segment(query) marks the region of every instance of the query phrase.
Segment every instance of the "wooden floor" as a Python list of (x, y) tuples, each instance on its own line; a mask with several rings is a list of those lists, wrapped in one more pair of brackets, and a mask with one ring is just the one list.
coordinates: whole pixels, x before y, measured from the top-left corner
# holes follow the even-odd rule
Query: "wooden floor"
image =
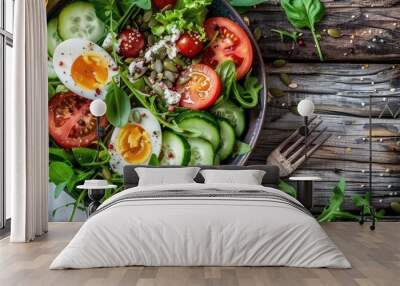
[(237, 286), (287, 285), (291, 286), (314, 285), (326, 285), (330, 286), (341, 285), (359, 285), (363, 286), (378, 285), (387, 286), (400, 285), (400, 223), (389, 222), (379, 223), (375, 232), (370, 232), (367, 225), (361, 226), (355, 223), (328, 223), (323, 226), (330, 236), (344, 253), (353, 265), (353, 269), (348, 270), (322, 269), (308, 269), (277, 267), (133, 267), (105, 269), (73, 270), (48, 270), (48, 266), (81, 226), (79, 223), (51, 223), (49, 234), (29, 244), (10, 244), (7, 238), (0, 241), (0, 286), (7, 286), (40, 286), (51, 285), (60, 286), (65, 285), (72, 286), (105, 285), (109, 286), (116, 285), (148, 286), (161, 285), (171, 286), (190, 285), (197, 286), (216, 285)]

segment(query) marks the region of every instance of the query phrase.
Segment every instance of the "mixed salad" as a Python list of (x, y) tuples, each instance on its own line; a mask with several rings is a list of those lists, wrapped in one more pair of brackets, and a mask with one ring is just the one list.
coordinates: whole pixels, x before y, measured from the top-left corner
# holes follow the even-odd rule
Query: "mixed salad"
[[(249, 37), (239, 25), (227, 18), (221, 17), (207, 17), (207, 9), (213, 0), (91, 0), (73, 2), (66, 5), (48, 20), (49, 88), (49, 123), (51, 164), (57, 164), (53, 169), (69, 166), (89, 167), (60, 179), (50, 166), (50, 179), (58, 185), (65, 187), (90, 176), (97, 176), (111, 180), (120, 178), (124, 164), (177, 165), (210, 165), (222, 163), (230, 158), (249, 151), (248, 145), (241, 141), (246, 129), (245, 110), (257, 107), (261, 85), (251, 74), (253, 51)], [(107, 132), (102, 140), (100, 153), (96, 155), (96, 120), (90, 113), (89, 106), (93, 99), (103, 99), (107, 105), (106, 116), (100, 120), (100, 124)], [(100, 169), (93, 173), (95, 165)]]

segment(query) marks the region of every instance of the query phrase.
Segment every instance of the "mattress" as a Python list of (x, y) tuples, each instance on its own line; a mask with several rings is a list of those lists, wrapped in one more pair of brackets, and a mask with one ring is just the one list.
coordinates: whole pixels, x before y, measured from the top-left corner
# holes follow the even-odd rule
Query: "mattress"
[(350, 268), (350, 264), (343, 254), (331, 240), (317, 222), (297, 200), (276, 189), (262, 186), (234, 184), (193, 184), (153, 186), (140, 186), (128, 189), (105, 201), (99, 208), (84, 224), (72, 240), (51, 264), (50, 269), (110, 267), (141, 265), (148, 266), (276, 266), (311, 267)]

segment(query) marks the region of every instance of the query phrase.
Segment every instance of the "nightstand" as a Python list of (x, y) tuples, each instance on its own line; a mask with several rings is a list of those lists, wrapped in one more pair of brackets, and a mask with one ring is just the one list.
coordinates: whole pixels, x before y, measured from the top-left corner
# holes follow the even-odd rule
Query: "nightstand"
[[(89, 216), (90, 215), (95, 212), (100, 205), (100, 201), (103, 197), (107, 189), (113, 189), (118, 187), (115, 185), (110, 185), (107, 183), (103, 183), (107, 181), (101, 180), (87, 180), (84, 185), (80, 185), (76, 187), (79, 189), (86, 189), (88, 192), (88, 196), (91, 202), (90, 203), (88, 207)], [(94, 181), (94, 183), (90, 182)]]
[(319, 177), (312, 177), (300, 176), (298, 177), (290, 177), (289, 180), (298, 182), (297, 183), (297, 198), (309, 211), (312, 207), (313, 197), (313, 182), (316, 181), (320, 181), (323, 179)]

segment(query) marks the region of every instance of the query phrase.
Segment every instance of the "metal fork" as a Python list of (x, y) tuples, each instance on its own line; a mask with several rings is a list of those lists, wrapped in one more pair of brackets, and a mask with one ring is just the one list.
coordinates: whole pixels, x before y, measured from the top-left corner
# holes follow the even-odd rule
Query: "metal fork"
[[(324, 122), (320, 119), (313, 124), (313, 121), (318, 118), (315, 115), (309, 122), (308, 127), (307, 125), (308, 131), (307, 142), (305, 142), (306, 138), (300, 132), (301, 127), (299, 128), (279, 145), (276, 149), (274, 149), (267, 159), (267, 164), (275, 165), (279, 167), (281, 177), (285, 177), (291, 174), (313, 154), (326, 140), (330, 138), (331, 134), (324, 134), (328, 128), (326, 127), (319, 132), (315, 130)], [(295, 141), (294, 141), (297, 137), (299, 138)], [(305, 151), (307, 146), (307, 153)]]

